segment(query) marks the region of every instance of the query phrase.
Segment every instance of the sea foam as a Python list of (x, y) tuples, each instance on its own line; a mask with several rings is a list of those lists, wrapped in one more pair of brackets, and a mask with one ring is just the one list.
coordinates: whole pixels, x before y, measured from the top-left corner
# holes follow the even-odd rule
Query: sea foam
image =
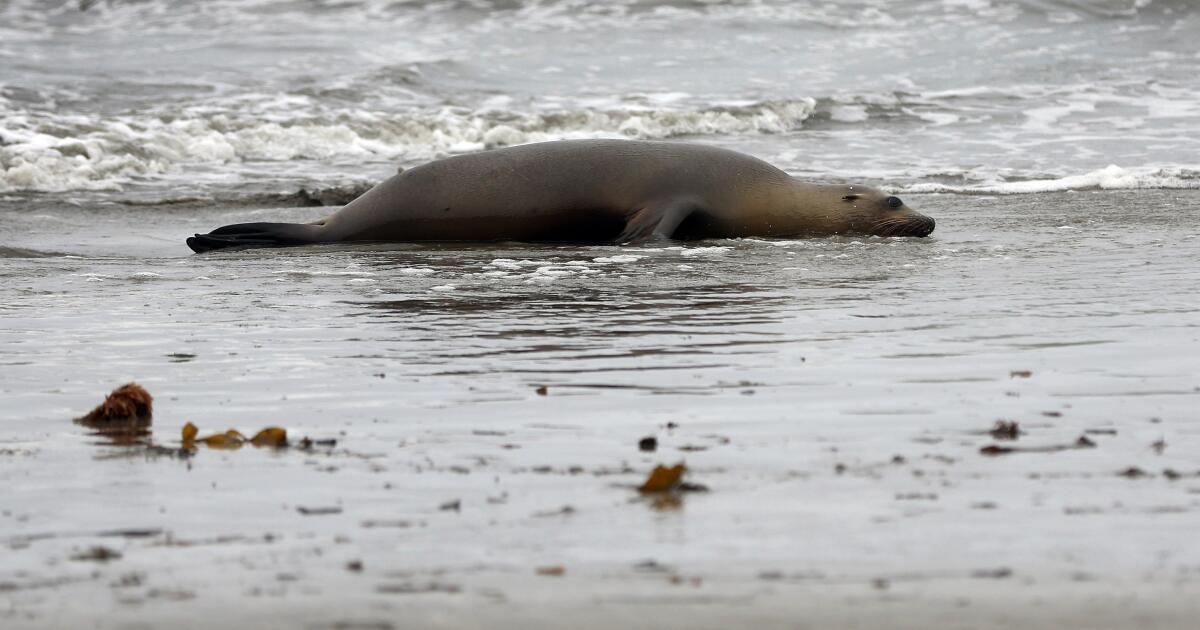
[(110, 117), (15, 111), (0, 100), (0, 116), (7, 121), (0, 133), (0, 191), (117, 190), (136, 177), (166, 174), (188, 165), (216, 165), (252, 161), (417, 160), (470, 151), (556, 139), (612, 137), (642, 139), (659, 139), (683, 136), (758, 133), (782, 133), (799, 129), (816, 107), (813, 98), (800, 99), (702, 107), (610, 107), (518, 112), (442, 107), (390, 115), (362, 110), (296, 112), (284, 120), (270, 119), (261, 111), (243, 115), (230, 110), (194, 111), (180, 118), (156, 113)]
[(1137, 168), (1123, 168), (1116, 165), (1110, 165), (1104, 168), (1081, 174), (1052, 178), (964, 185), (956, 185), (937, 183), (920, 183), (900, 188), (902, 192), (925, 193), (1021, 194), (1096, 189), (1200, 189), (1200, 166), (1189, 168), (1176, 167), (1162, 168), (1145, 167)]

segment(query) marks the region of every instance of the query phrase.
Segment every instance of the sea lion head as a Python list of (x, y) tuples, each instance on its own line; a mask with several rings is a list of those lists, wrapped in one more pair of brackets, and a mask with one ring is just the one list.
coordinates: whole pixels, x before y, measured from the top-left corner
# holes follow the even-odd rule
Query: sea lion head
[(933, 219), (910, 208), (898, 197), (870, 187), (857, 185), (848, 185), (834, 191), (835, 195), (840, 192), (839, 199), (833, 203), (841, 205), (837, 216), (843, 217), (846, 223), (845, 233), (864, 234), (888, 237), (925, 237), (934, 231), (935, 223)]

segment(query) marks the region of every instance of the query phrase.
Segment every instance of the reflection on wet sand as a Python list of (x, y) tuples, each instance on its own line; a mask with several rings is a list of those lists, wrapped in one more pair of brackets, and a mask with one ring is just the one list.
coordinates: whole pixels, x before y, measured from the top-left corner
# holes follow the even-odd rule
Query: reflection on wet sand
[(463, 375), (495, 372), (521, 374), (577, 374), (603, 372), (720, 368), (729, 362), (712, 362), (715, 358), (771, 352), (770, 346), (788, 341), (780, 326), (790, 299), (777, 290), (741, 284), (705, 284), (674, 289), (617, 291), (601, 287), (579, 288), (570, 296), (546, 296), (527, 291), (522, 294), (488, 294), (436, 299), (419, 298), (349, 303), (363, 310), (347, 314), (389, 324), (386, 330), (418, 330), (417, 338), (437, 338), (437, 347), (415, 346), (403, 336), (388, 339), (396, 357), (419, 352), (421, 362), (454, 365), (454, 369), (436, 371), (435, 375)]

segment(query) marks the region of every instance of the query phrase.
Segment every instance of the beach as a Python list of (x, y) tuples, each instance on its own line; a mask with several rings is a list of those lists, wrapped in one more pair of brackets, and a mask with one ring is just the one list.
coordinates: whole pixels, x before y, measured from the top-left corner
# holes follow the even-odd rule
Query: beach
[[(1197, 65), (1189, 38), (1200, 17), (1183, 2), (537, 3), (261, 3), (176, 3), (0, 4), (0, 488), (0, 627), (15, 628), (277, 627), (282, 628), (882, 628), (1192, 628), (1200, 611), (1200, 457), (1200, 329)], [(343, 195), (429, 159), (512, 144), (577, 137), (626, 137), (716, 144), (755, 155), (807, 180), (878, 185), (938, 222), (931, 238), (730, 239), (626, 246), (508, 243), (345, 244), (191, 254), (182, 239), (232, 222), (317, 220), (336, 210)], [(136, 444), (120, 444), (73, 422), (129, 381), (154, 395), (153, 426)], [(285, 427), (291, 447), (221, 449), (181, 440), (187, 422), (206, 434)], [(639, 493), (653, 468), (684, 463), (686, 492)]]

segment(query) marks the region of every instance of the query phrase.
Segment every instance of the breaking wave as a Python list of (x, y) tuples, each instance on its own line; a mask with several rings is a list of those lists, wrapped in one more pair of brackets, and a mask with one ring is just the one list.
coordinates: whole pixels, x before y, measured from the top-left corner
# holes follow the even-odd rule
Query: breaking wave
[(114, 190), (134, 179), (168, 173), (184, 165), (297, 160), (419, 160), (452, 153), (556, 139), (615, 137), (659, 139), (681, 136), (759, 133), (782, 133), (799, 129), (816, 107), (812, 98), (781, 101), (743, 102), (697, 108), (644, 106), (525, 112), (444, 107), (396, 115), (354, 110), (285, 117), (237, 116), (226, 108), (215, 112), (196, 111), (182, 115), (130, 115), (111, 117), (11, 111), (0, 100), (0, 114), (7, 122), (0, 132), (0, 191)]

